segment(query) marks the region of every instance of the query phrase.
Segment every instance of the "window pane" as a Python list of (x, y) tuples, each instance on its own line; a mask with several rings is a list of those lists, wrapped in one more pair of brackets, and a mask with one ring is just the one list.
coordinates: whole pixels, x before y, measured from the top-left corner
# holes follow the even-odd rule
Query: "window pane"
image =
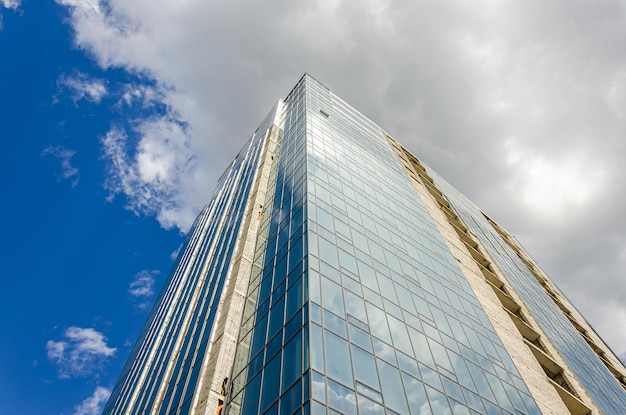
[(342, 290), (340, 286), (327, 278), (322, 277), (322, 303), (323, 307), (341, 316), (345, 315), (344, 307), (343, 302)]
[(302, 373), (302, 336), (300, 331), (284, 348), (283, 365), (283, 372), (282, 389), (283, 391), (293, 383)]
[[(279, 387), (280, 369), (281, 363), (280, 354), (279, 354), (267, 364), (263, 372), (263, 383), (261, 397), (261, 411), (263, 411), (278, 397)], [(247, 389), (254, 393), (255, 389)]]
[(423, 413), (430, 413), (428, 401), (423, 384), (416, 379), (402, 372), (402, 377), (404, 381), (405, 390), (409, 403), (411, 414), (415, 415), (419, 415)]
[(373, 351), (369, 334), (358, 328), (352, 325), (349, 325), (350, 336), (351, 342), (358, 345), (368, 351)]
[(360, 395), (358, 397), (358, 406), (360, 415), (384, 415), (384, 410), (382, 406)]
[(312, 389), (313, 399), (320, 400), (318, 401), (326, 402), (326, 389), (324, 377), (320, 374), (314, 371), (312, 373)]
[(352, 368), (348, 343), (339, 337), (327, 331), (324, 331), (326, 358), (326, 372), (328, 376), (346, 385), (353, 385)]
[(409, 355), (413, 355), (413, 351), (408, 333), (405, 324), (399, 320), (391, 316), (388, 316), (388, 319), (395, 347), (401, 351)]
[(384, 312), (380, 309), (368, 303), (366, 303), (369, 320), (369, 326), (371, 330), (373, 335), (386, 342), (391, 344), (391, 337), (389, 333), (387, 321)]
[(323, 372), (324, 370), (323, 348), (322, 329), (315, 324), (310, 324), (310, 342), (311, 346), (310, 349), (311, 367), (316, 370)]
[(290, 415), (298, 407), (302, 404), (302, 384), (301, 380), (297, 380), (299, 381), (292, 387), (282, 396), (281, 401), (281, 408), (280, 415)]
[(347, 333), (346, 324), (344, 320), (340, 318), (326, 310), (324, 310), (324, 327), (345, 338), (347, 338)]
[(364, 322), (368, 321), (367, 320), (363, 299), (349, 291), (344, 290), (346, 305), (346, 309), (347, 313), (355, 317)]
[(276, 304), (274, 304), (271, 310), (270, 315), (270, 323), (268, 335), (268, 338), (271, 338), (279, 329), (283, 327), (284, 323), (284, 297), (281, 297)]
[(289, 288), (287, 296), (287, 321), (302, 305), (303, 300), (302, 293), (302, 278), (300, 278)]
[(355, 346), (352, 346), (352, 352), (354, 363), (354, 370), (356, 379), (377, 390), (380, 390), (380, 388), (374, 356)]
[(356, 415), (356, 397), (354, 391), (344, 387), (337, 383), (329, 379), (327, 382), (327, 386), (328, 406), (340, 411), (348, 415)]
[(440, 392), (426, 385), (426, 389), (433, 412), (433, 413), (437, 414), (446, 415), (450, 415), (451, 411), (447, 400), (445, 396)]
[(242, 415), (257, 414), (258, 410), (258, 403), (259, 395), (257, 391), (260, 389), (261, 379), (261, 374), (258, 374), (246, 387), (244, 394), (244, 403), (242, 407)]
[(405, 414), (409, 412), (399, 371), (392, 366), (377, 358), (377, 363), (380, 373), (381, 378), (385, 380), (382, 383), (383, 394), (386, 406), (403, 414)]

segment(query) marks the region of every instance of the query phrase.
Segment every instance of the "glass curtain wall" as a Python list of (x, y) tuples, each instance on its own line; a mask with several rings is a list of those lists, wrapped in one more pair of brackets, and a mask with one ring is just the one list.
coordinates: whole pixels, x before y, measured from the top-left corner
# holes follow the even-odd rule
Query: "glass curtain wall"
[(276, 185), (263, 218), (266, 234), (257, 242), (256, 271), (253, 275), (237, 353), (229, 414), (408, 414), (540, 414), (536, 404), (416, 192), (405, 171), (379, 127), (354, 110), (311, 77), (306, 75), (287, 98), (281, 154), (274, 170)]

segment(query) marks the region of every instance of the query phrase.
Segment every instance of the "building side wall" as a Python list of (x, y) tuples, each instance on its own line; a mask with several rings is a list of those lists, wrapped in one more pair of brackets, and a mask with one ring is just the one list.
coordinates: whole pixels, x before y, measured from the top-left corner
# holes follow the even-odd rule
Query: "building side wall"
[(235, 356), (235, 348), (242, 318), (245, 299), (252, 272), (252, 267), (260, 219), (268, 188), (270, 171), (276, 152), (277, 143), (283, 131), (274, 124), (267, 131), (265, 150), (260, 162), (255, 187), (252, 193), (242, 229), (242, 235), (236, 243), (240, 246), (233, 261), (232, 269), (218, 309), (218, 317), (215, 331), (210, 341), (200, 377), (193, 414), (201, 414), (210, 415), (215, 414), (225, 401), (225, 392)]
[(563, 313), (539, 282), (530, 268), (494, 228), (482, 212), (432, 170), (427, 169), (434, 179), (436, 185), (443, 193), (467, 227), (482, 244), (506, 278), (511, 287), (521, 299), (545, 335), (543, 343), (550, 343), (566, 364), (562, 367), (563, 376), (555, 380), (575, 395), (585, 402), (593, 401), (591, 408), (597, 408), (602, 414), (623, 414), (626, 407), (626, 392), (570, 321)]
[[(459, 263), (460, 268), (476, 295), (503, 344), (519, 371), (520, 375), (528, 387), (543, 415), (558, 415), (570, 412), (557, 392), (551, 384), (537, 360), (530, 350), (523, 336), (511, 318), (511, 312), (506, 309), (494, 291), (493, 284), (489, 283), (481, 269), (481, 264), (472, 256), (468, 242), (464, 242), (437, 200), (429, 191), (423, 180), (416, 171), (411, 161), (407, 158), (405, 149), (393, 139), (388, 136), (398, 155), (402, 159), (405, 166), (421, 199), (451, 251)], [(522, 304), (522, 313), (532, 319), (531, 315), (514, 292), (510, 294), (517, 304)], [(498, 274), (497, 278), (504, 279), (500, 271), (494, 267), (493, 272)], [(476, 249), (485, 254), (484, 248), (480, 246)], [(480, 243), (472, 237), (472, 242)], [(535, 327), (539, 326), (535, 323), (531, 323)]]
[(615, 354), (600, 337), (574, 306), (534, 261), (525, 249), (518, 243), (516, 239), (509, 234), (491, 219), (487, 217), (488, 221), (496, 231), (518, 256), (557, 307), (568, 320), (613, 376), (622, 388), (626, 390), (626, 369), (623, 364)]

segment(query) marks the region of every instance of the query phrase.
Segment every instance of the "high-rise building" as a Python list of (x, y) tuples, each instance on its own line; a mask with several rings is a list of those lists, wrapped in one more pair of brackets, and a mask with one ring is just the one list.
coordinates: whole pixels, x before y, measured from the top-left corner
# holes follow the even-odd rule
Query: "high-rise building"
[(306, 74), (288, 95), (274, 107), (224, 173), (208, 206), (200, 213), (105, 409), (105, 414), (226, 414), (232, 415), (295, 414), (408, 414), (499, 415), (626, 414), (626, 371), (620, 361), (513, 237), (383, 130)]

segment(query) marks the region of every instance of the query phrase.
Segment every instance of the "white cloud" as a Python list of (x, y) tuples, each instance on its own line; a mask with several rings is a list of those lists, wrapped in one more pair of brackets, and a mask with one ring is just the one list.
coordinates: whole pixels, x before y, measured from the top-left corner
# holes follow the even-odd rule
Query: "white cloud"
[(506, 159), (516, 173), (516, 177), (512, 178), (509, 184), (511, 196), (524, 204), (536, 214), (543, 221), (557, 222), (567, 218), (562, 214), (567, 211), (569, 217), (587, 208), (589, 203), (604, 191), (608, 177), (601, 162), (597, 162), (586, 155), (572, 153), (568, 149), (564, 149), (560, 154), (550, 159), (528, 149), (521, 148), (517, 142), (511, 141), (505, 143)]
[(155, 276), (161, 273), (156, 270), (144, 270), (137, 273), (134, 277), (132, 281), (129, 286), (129, 292), (132, 296), (137, 297), (148, 297), (154, 294), (153, 287), (154, 289)]
[(76, 151), (67, 149), (62, 146), (58, 145), (56, 146), (50, 146), (43, 150), (42, 155), (55, 157), (59, 159), (61, 163), (61, 172), (58, 179), (68, 180), (71, 182), (71, 186), (74, 187), (78, 184), (80, 177), (79, 169), (71, 165), (71, 159), (76, 153)]
[(142, 270), (135, 275), (129, 286), (129, 292), (136, 302), (135, 306), (142, 310), (148, 308), (151, 304), (150, 300), (154, 293), (154, 289), (155, 277), (159, 275), (161, 271), (155, 270)]
[(51, 359), (59, 361), (59, 360), (63, 359), (66, 348), (69, 346), (67, 342), (55, 342), (51, 340), (48, 341), (46, 346), (47, 350), (48, 357)]
[[(136, 0), (81, 1), (56, 0), (68, 8), (75, 43), (104, 68), (120, 68), (149, 79), (157, 101), (168, 110), (164, 119), (134, 119), (132, 128), (113, 127), (101, 142), (112, 168), (107, 186), (113, 196), (124, 195), (131, 210), (157, 217), (163, 226), (187, 228), (202, 205), (206, 203), (217, 178), (278, 96), (284, 96), (306, 70), (391, 133), (523, 241), (542, 266), (562, 285), (567, 284), (567, 296), (581, 298), (589, 291), (594, 295), (578, 304), (584, 315), (595, 315), (591, 322), (618, 352), (626, 350), (611, 333), (611, 313), (595, 314), (595, 304), (615, 303), (620, 312), (626, 311), (621, 295), (626, 289), (626, 281), (618, 274), (620, 254), (626, 246), (626, 227), (622, 218), (626, 205), (625, 142), (624, 81), (626, 30), (626, 12), (617, 1), (575, 2), (560, 0), (547, 3), (513, 2), (366, 1), (357, 3), (338, 0), (320, 6), (319, 2), (261, 2)], [(606, 279), (608, 290), (599, 292), (583, 265), (593, 264), (594, 274)], [(143, 103), (142, 94), (128, 91), (124, 104)], [(588, 241), (610, 240), (603, 252)]]
[(102, 412), (103, 408), (107, 401), (111, 393), (110, 390), (101, 386), (97, 386), (94, 392), (91, 396), (87, 398), (80, 404), (74, 407), (74, 411), (73, 415), (98, 415)]
[(57, 363), (59, 378), (70, 378), (91, 375), (99, 369), (106, 359), (114, 355), (117, 349), (109, 347), (106, 343), (106, 337), (101, 333), (91, 328), (83, 328), (71, 326), (64, 333), (65, 339), (61, 341), (48, 340), (46, 346), (48, 358)]
[(119, 103), (124, 103), (130, 107), (136, 103), (140, 103), (144, 108), (152, 106), (161, 102), (164, 98), (161, 92), (152, 86), (140, 84), (128, 84), (123, 86), (122, 96)]
[(184, 244), (180, 244), (177, 249), (170, 254), (170, 259), (173, 261), (175, 261), (179, 254)]
[(21, 1), (19, 0), (0, 0), (0, 6), (2, 6), (5, 8), (11, 9), (15, 9), (19, 7), (21, 3)]
[(110, 200), (120, 193), (125, 195), (128, 208), (136, 213), (155, 215), (164, 227), (169, 228), (176, 226), (187, 230), (197, 213), (196, 206), (185, 203), (181, 198), (183, 194), (194, 192), (188, 188), (192, 183), (196, 163), (196, 159), (186, 126), (172, 118), (165, 117), (143, 120), (130, 132), (140, 137), (137, 143), (132, 141), (126, 131), (115, 125), (101, 140), (105, 159), (109, 161), (109, 176), (105, 184), (110, 193)]
[(612, 80), (607, 96), (608, 106), (615, 116), (622, 119), (626, 119), (626, 69), (621, 71), (617, 71)]
[(70, 76), (61, 75), (57, 81), (58, 89), (65, 89), (69, 90), (71, 97), (75, 104), (82, 99), (93, 102), (99, 103), (103, 97), (107, 95), (108, 92), (102, 79), (95, 79), (89, 78), (85, 73), (77, 72)]

